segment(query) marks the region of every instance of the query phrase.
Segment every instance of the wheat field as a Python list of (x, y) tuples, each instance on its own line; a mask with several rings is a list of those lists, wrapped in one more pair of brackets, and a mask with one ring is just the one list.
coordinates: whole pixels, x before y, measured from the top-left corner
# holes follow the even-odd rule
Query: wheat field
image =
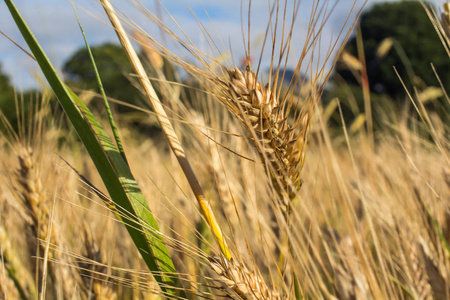
[[(133, 107), (143, 115), (141, 123), (161, 122), (163, 130), (150, 134), (140, 132), (127, 115), (115, 116), (129, 167), (160, 229), (149, 228), (168, 248), (176, 273), (161, 274), (149, 268), (124, 225), (127, 216), (107, 189), (91, 157), (47, 86), (42, 86), (42, 93), (32, 97), (11, 99), (17, 107), (18, 124), (11, 124), (2, 114), (0, 192), (0, 298), (11, 299), (366, 299), (450, 299), (450, 154), (449, 125), (424, 108), (414, 94), (404, 96), (412, 105), (390, 116), (380, 129), (374, 130), (364, 124), (346, 124), (342, 116), (339, 126), (330, 126), (331, 113), (342, 113), (338, 99), (325, 106), (320, 100), (331, 70), (315, 72), (308, 56), (301, 56), (292, 85), (281, 85), (282, 76), (275, 72), (265, 80), (259, 76), (257, 64), (240, 67), (216, 58), (204, 58), (202, 52), (185, 42), (179, 41), (200, 64), (196, 64), (171, 52), (136, 26), (131, 37), (141, 45), (146, 74), (130, 74), (131, 79), (146, 95), (145, 80), (149, 79), (156, 92), (151, 98), (161, 97), (166, 117), (154, 106)], [(319, 44), (320, 24), (327, 16), (319, 13), (312, 17), (309, 40), (305, 41), (305, 49), (312, 49)], [(101, 95), (94, 92), (75, 90), (84, 103), (101, 102)], [(175, 293), (171, 292), (157, 279), (164, 276), (174, 279)], [(288, 32), (292, 22), (282, 11), (272, 17), (286, 26)], [(283, 62), (283, 54), (275, 52), (271, 71), (277, 71), (278, 61)], [(300, 77), (301, 64), (308, 66), (309, 80)], [(122, 99), (109, 99), (111, 103), (131, 106)], [(104, 113), (98, 120), (106, 127), (109, 121)], [(282, 41), (287, 48), (291, 41), (287, 33)], [(189, 74), (187, 79), (180, 79), (180, 68)], [(164, 127), (164, 121), (170, 123), (173, 133)], [(267, 44), (275, 43), (266, 32)], [(325, 58), (334, 61), (330, 53)]]

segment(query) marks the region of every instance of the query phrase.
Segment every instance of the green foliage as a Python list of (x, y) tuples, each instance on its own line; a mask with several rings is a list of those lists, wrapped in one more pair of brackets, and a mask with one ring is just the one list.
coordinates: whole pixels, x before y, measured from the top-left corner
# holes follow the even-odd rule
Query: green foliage
[[(15, 132), (19, 132), (18, 119), (23, 118), (30, 117), (43, 108), (37, 103), (44, 97), (42, 92), (36, 89), (32, 89), (25, 91), (16, 91), (10, 82), (10, 78), (2, 72), (0, 63), (0, 113), (2, 114), (2, 118), (0, 121), (0, 131), (7, 136), (12, 132), (6, 128), (12, 129)], [(21, 134), (26, 135), (31, 134), (33, 128), (26, 126), (22, 126), (20, 129)], [(45, 102), (55, 104), (55, 99), (48, 95)]]
[(0, 63), (0, 111), (7, 116), (12, 116), (10, 115), (15, 114), (14, 105), (12, 105), (14, 102), (14, 90), (10, 83), (10, 80), (8, 76), (2, 72), (2, 67)]
[[(341, 83), (332, 87), (325, 95), (326, 99), (325, 104), (328, 104), (332, 99), (339, 98), (345, 122), (349, 125), (354, 121), (357, 116), (365, 111), (363, 96), (363, 92), (360, 86), (354, 85), (348, 85), (344, 83)], [(398, 116), (397, 113), (401, 108), (398, 104), (392, 101), (389, 96), (384, 94), (370, 93), (370, 101), (374, 124), (374, 129), (378, 129), (385, 128), (385, 125), (394, 122)], [(330, 125), (337, 126), (342, 126), (342, 119), (337, 109), (330, 119)]]
[[(355, 65), (348, 65), (344, 62), (337, 65), (332, 78), (333, 85), (327, 89), (323, 99), (325, 106), (334, 98), (338, 97), (342, 105), (345, 121), (349, 124), (360, 113), (365, 111), (362, 89), (364, 70), (367, 74), (374, 128), (379, 128), (393, 121), (399, 114), (400, 110), (411, 104), (401, 80), (402, 80), (409, 92), (414, 95), (414, 88), (423, 91), (426, 87), (441, 86), (431, 66), (433, 64), (444, 87), (450, 86), (450, 60), (430, 20), (421, 4), (416, 1), (401, 1), (401, 2), (377, 4), (362, 14), (360, 21), (360, 35), (356, 34), (345, 46), (345, 51), (358, 60), (361, 56), (363, 50), (366, 67), (365, 71), (363, 65), (357, 66), (361, 62), (355, 61)], [(449, 118), (449, 109), (447, 100), (441, 97), (426, 103), (428, 109), (437, 113), (444, 122)], [(335, 112), (333, 124), (341, 124), (339, 115)], [(388, 38), (391, 43), (384, 43), (384, 53), (380, 55), (380, 47)], [(400, 80), (394, 68), (399, 72)]]
[[(386, 93), (395, 99), (400, 95), (403, 100), (405, 91), (398, 77), (395, 73), (393, 67), (397, 69), (401, 77), (410, 88), (412, 84), (419, 87), (430, 86), (437, 86), (438, 82), (429, 63), (433, 63), (444, 85), (449, 87), (450, 81), (450, 61), (432, 24), (421, 5), (418, 1), (403, 1), (392, 3), (383, 3), (375, 5), (361, 16), (360, 23), (370, 87), (371, 90), (380, 93)], [(393, 38), (394, 45), (385, 57), (377, 57), (376, 52), (382, 41), (387, 38)], [(345, 49), (358, 58), (355, 36), (348, 43)], [(337, 69), (338, 73), (348, 82), (354, 81), (352, 74), (348, 71)], [(408, 73), (408, 67), (413, 71)]]
[(1, 92), (0, 96), (3, 96), (5, 92), (7, 92), (12, 91), (12, 86), (10, 85), (10, 81), (8, 76), (2, 72), (2, 67), (0, 63), (0, 92)]
[[(99, 46), (95, 46), (91, 48), (95, 60), (103, 83), (104, 90), (108, 96), (129, 103), (136, 104), (141, 97), (139, 91), (134, 87), (130, 81), (130, 76), (133, 71), (132, 67), (123, 49), (117, 45), (108, 43)], [(99, 92), (95, 71), (92, 66), (92, 64), (87, 48), (81, 48), (72, 55), (63, 66), (63, 70), (71, 83), (70, 85), (78, 88), (92, 90)], [(119, 111), (129, 111), (125, 108), (121, 107)]]

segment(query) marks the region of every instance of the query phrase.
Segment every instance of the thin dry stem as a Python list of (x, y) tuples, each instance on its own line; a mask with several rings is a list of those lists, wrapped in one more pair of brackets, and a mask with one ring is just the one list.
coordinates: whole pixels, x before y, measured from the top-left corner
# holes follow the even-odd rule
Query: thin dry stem
[(162, 129), (168, 141), (170, 146), (186, 176), (191, 188), (195, 195), (200, 206), (201, 210), (217, 241), (223, 254), (230, 260), (231, 255), (219, 225), (212, 210), (211, 206), (204, 193), (191, 166), (184, 150), (156, 93), (152, 86), (140, 61), (124, 29), (111, 4), (108, 0), (102, 0), (101, 2), (112, 24), (123, 47), (128, 56), (130, 61), (138, 76), (141, 84), (150, 102)]

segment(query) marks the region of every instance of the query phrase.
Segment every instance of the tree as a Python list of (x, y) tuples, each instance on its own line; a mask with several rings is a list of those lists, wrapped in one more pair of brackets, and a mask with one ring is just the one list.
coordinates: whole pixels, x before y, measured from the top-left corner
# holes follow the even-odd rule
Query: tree
[[(370, 87), (371, 91), (378, 93), (385, 93), (395, 99), (399, 97), (404, 98), (405, 91), (398, 77), (395, 73), (393, 67), (397, 69), (401, 77), (410, 88), (411, 83), (417, 86), (437, 86), (438, 82), (430, 65), (432, 62), (444, 86), (450, 86), (450, 61), (432, 24), (421, 5), (418, 1), (403, 1), (392, 3), (383, 3), (375, 5), (369, 10), (362, 14), (360, 21), (360, 27), (363, 41), (366, 64)], [(387, 38), (392, 38), (394, 44), (385, 57), (378, 57), (376, 53), (379, 46)], [(345, 48), (349, 53), (357, 57), (357, 40), (355, 36), (348, 43)], [(337, 73), (350, 83), (355, 80), (349, 71), (337, 68)]]
[[(23, 136), (27, 136), (29, 134), (33, 134), (34, 127), (25, 125), (32, 119), (39, 108), (42, 108), (43, 96), (40, 90), (35, 88), (24, 90), (15, 90), (13, 85), (12, 85), (8, 76), (2, 72), (0, 63), (0, 112), (6, 119), (0, 118), (0, 131), (7, 136), (13, 132), (22, 134)], [(50, 97), (45, 99), (50, 102), (56, 99)], [(20, 122), (22, 126), (18, 126)]]
[(2, 72), (2, 67), (0, 63), (0, 111), (9, 119), (15, 114), (14, 101), (14, 90), (10, 83), (10, 80), (8, 76)]
[[(107, 96), (126, 102), (135, 104), (141, 96), (138, 90), (132, 85), (128, 76), (133, 72), (132, 66), (123, 50), (120, 46), (112, 44), (106, 44), (99, 46), (95, 46), (91, 48), (97, 67), (99, 71), (103, 86)], [(86, 48), (82, 48), (69, 58), (67, 62), (64, 64), (63, 69), (69, 81), (78, 88), (89, 89), (99, 92), (98, 84), (92, 63)]]
[(4, 104), (3, 103), (3, 101), (8, 100), (9, 97), (6, 96), (9, 96), (12, 92), (13, 94), (13, 88), (10, 83), (10, 80), (8, 76), (2, 72), (2, 67), (0, 63), (0, 103)]

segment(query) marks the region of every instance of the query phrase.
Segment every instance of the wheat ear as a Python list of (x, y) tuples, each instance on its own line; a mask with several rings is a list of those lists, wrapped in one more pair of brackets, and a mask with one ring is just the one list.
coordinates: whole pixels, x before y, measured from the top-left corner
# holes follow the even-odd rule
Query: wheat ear
[(28, 273), (19, 271), (25, 270), (22, 265), (19, 259), (16, 255), (16, 251), (13, 250), (4, 228), (0, 225), (0, 299), (15, 299), (19, 298), (19, 290), (23, 291), (22, 285), (29, 280), (27, 277)]
[(414, 241), (410, 241), (410, 251), (409, 256), (411, 263), (411, 268), (413, 276), (412, 281), (414, 291), (416, 295), (419, 299), (432, 299), (432, 294), (431, 287), (428, 282), (426, 273), (424, 270), (422, 255), (421, 251), (419, 249), (420, 245)]
[(106, 264), (104, 264), (102, 252), (93, 238), (90, 231), (85, 223), (83, 227), (84, 239), (85, 257), (89, 259), (92, 263), (80, 263), (80, 271), (85, 289), (90, 294), (94, 295), (96, 299), (110, 299), (112, 300), (117, 299), (117, 295), (115, 291), (111, 289), (108, 283), (108, 268)]
[[(28, 148), (22, 148), (19, 154), (19, 167), (16, 174), (16, 179), (19, 185), (18, 188), (20, 195), (31, 219), (29, 226), (33, 235), (37, 240), (37, 246), (41, 254), (45, 257), (48, 252), (48, 260), (65, 260), (60, 252), (51, 249), (39, 241), (51, 241), (55, 244), (60, 244), (58, 235), (56, 233), (55, 224), (51, 224), (49, 202), (43, 189), (43, 185), (40, 178), (40, 173), (37, 164), (37, 160), (32, 149)], [(44, 265), (42, 272), (39, 276), (39, 284), (45, 289), (47, 271), (54, 282), (61, 285), (64, 297), (69, 297), (74, 294), (76, 286), (74, 274), (68, 266), (62, 264), (58, 266), (54, 265)], [(29, 251), (32, 256), (36, 255), (34, 240), (30, 240)], [(40, 293), (41, 298), (45, 298), (45, 291), (43, 288)]]
[(222, 90), (218, 97), (227, 107), (242, 123), (247, 130), (252, 133), (255, 145), (262, 160), (265, 165), (275, 188), (281, 199), (280, 206), (284, 213), (289, 213), (292, 206), (292, 201), (296, 196), (301, 184), (300, 172), (303, 165), (305, 151), (307, 142), (306, 138), (307, 124), (299, 131), (295, 130), (297, 126), (291, 126), (287, 124), (287, 115), (286, 110), (280, 102), (275, 91), (268, 85), (264, 85), (257, 81), (256, 75), (248, 65), (242, 73), (237, 67), (233, 70), (227, 69), (229, 80), (218, 80)]
[[(210, 266), (215, 272), (219, 276), (218, 280), (223, 284), (225, 288), (228, 288), (238, 296), (238, 299), (251, 300), (258, 300), (267, 299), (280, 300), (281, 298), (278, 292), (268, 288), (266, 284), (258, 274), (254, 272), (250, 272), (244, 264), (238, 264), (234, 259), (228, 260), (217, 256), (213, 257), (209, 257)], [(234, 298), (230, 295), (231, 298)]]

